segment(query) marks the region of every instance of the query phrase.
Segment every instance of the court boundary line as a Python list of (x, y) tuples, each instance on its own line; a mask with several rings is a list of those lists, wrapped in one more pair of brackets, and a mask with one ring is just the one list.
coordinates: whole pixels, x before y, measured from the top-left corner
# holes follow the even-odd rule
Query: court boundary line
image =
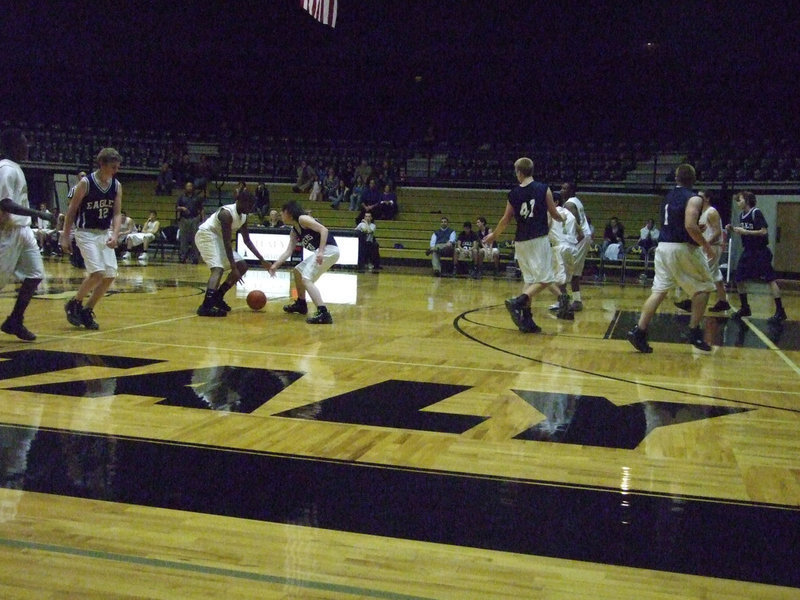
[(0, 537), (0, 545), (17, 550), (29, 550), (53, 553), (76, 557), (114, 561), (123, 564), (173, 570), (228, 578), (241, 579), (261, 583), (275, 584), (297, 588), (311, 589), (386, 600), (432, 600), (432, 598), (340, 584), (259, 573), (232, 568), (216, 567), (189, 562), (154, 558), (100, 550), (91, 550), (74, 547)]
[(741, 319), (755, 335), (766, 345), (768, 349), (772, 351), (776, 354), (800, 377), (800, 367), (796, 364), (779, 348), (770, 340), (768, 336), (751, 322), (750, 318), (745, 317)]
[(731, 399), (713, 395), (677, 389), (642, 381), (631, 380), (611, 375), (593, 372), (588, 370), (559, 364), (545, 360), (528, 356), (504, 349), (483, 341), (465, 331), (459, 324), (460, 319), (479, 327), (482, 325), (467, 319), (465, 315), (483, 310), (497, 308), (502, 305), (493, 305), (468, 310), (456, 316), (453, 322), (454, 329), (463, 336), (479, 344), (506, 354), (551, 367), (558, 368), (594, 377), (631, 385), (636, 385), (668, 392), (689, 395), (699, 398), (728, 402), (748, 406), (777, 410), (800, 415), (800, 408), (790, 408), (780, 407), (741, 400)]
[[(519, 370), (509, 369), (495, 369), (475, 366), (469, 367), (426, 363), (363, 358), (336, 355), (308, 354), (237, 348), (217, 347), (226, 352), (309, 359), (334, 360), (413, 367), (434, 368), (440, 370), (465, 370), (482, 372), (519, 374)], [(39, 334), (36, 341), (60, 343), (72, 340), (99, 336), (180, 321), (198, 317), (194, 313), (160, 320), (107, 330), (76, 330), (77, 335), (59, 334)], [(543, 364), (556, 368), (565, 368), (588, 378), (604, 377), (627, 384), (642, 385), (674, 393), (683, 393), (684, 389), (677, 389), (655, 382), (649, 384), (601, 375), (587, 370), (578, 369), (544, 361), (539, 361)], [(476, 342), (498, 351), (527, 360), (539, 360), (493, 346), (469, 335), (456, 325), (456, 321), (460, 318), (478, 327), (488, 327), (498, 329), (509, 329), (466, 319), (464, 315), (488, 308), (497, 308), (501, 305), (494, 305), (465, 311), (454, 320), (454, 327), (460, 333)], [(137, 340), (110, 338), (103, 338), (102, 341), (110, 343), (123, 343), (131, 345), (158, 346), (181, 349), (207, 350), (206, 346)], [(715, 386), (716, 389), (752, 393), (772, 393), (793, 396), (800, 396), (800, 391), (790, 391), (753, 388)], [(7, 348), (0, 342), (0, 352), (10, 352), (35, 347), (31, 344), (14, 345)], [(747, 402), (690, 392), (685, 392), (700, 397), (739, 403)], [(686, 383), (685, 388), (707, 388), (706, 384)], [(569, 335), (568, 337), (602, 341), (602, 338)], [(773, 408), (777, 410), (793, 410), (765, 405), (754, 405), (760, 408)], [(2, 383), (0, 381), (0, 389), (5, 389)], [(555, 334), (544, 334), (550, 336)]]

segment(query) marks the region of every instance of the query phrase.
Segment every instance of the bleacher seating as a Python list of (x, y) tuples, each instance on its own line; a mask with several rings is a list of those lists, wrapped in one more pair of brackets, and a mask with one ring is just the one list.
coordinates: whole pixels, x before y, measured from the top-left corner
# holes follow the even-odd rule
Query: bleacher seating
[(621, 184), (636, 167), (646, 169), (658, 161), (659, 155), (678, 156), (696, 165), (700, 182), (800, 182), (800, 144), (790, 138), (755, 140), (711, 140), (700, 138), (680, 142), (596, 142), (592, 141), (552, 142), (545, 140), (514, 141), (444, 142), (424, 147), (414, 143), (396, 144), (389, 140), (357, 140), (271, 136), (258, 134), (236, 135), (230, 131), (213, 134), (113, 128), (64, 126), (41, 123), (6, 123), (2, 126), (19, 125), (30, 138), (30, 162), (64, 166), (69, 169), (88, 168), (100, 147), (114, 146), (123, 154), (125, 170), (155, 173), (162, 162), (172, 162), (186, 153), (190, 143), (214, 144), (217, 156), (213, 156), (218, 174), (234, 179), (255, 178), (266, 181), (289, 182), (294, 180), (297, 166), (302, 159), (323, 169), (329, 166), (339, 169), (350, 163), (358, 164), (363, 157), (371, 164), (380, 164), (386, 159), (398, 169), (401, 183), (420, 185), (506, 187), (511, 176), (511, 166), (517, 157), (527, 155), (534, 160), (538, 179), (555, 183), (571, 179), (582, 184)]

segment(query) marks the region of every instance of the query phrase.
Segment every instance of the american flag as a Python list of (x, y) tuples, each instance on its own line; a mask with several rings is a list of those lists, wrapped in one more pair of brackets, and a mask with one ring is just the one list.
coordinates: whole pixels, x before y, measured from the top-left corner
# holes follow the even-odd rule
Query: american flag
[(312, 15), (315, 19), (324, 24), (335, 28), (337, 15), (338, 0), (301, 0), (302, 8)]

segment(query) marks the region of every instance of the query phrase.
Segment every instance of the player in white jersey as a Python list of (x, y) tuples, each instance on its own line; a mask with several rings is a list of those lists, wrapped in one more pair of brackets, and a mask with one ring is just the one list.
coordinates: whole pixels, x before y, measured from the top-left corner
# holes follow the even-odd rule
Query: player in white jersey
[(577, 241), (577, 252), (571, 282), (571, 286), (573, 301), (570, 308), (574, 311), (580, 311), (583, 307), (580, 289), (580, 283), (584, 268), (586, 256), (593, 242), (592, 228), (586, 216), (583, 204), (576, 195), (576, 187), (574, 183), (566, 182), (561, 185), (560, 192), (563, 206), (570, 211), (576, 220), (577, 226), (584, 236)]
[[(241, 233), (244, 243), (259, 260), (265, 269), (270, 267), (250, 239), (246, 223), (248, 215), (254, 210), (255, 201), (252, 195), (245, 189), (238, 193), (235, 203), (222, 206), (203, 222), (199, 227), (194, 240), (198, 250), (211, 271), (203, 301), (196, 314), (205, 317), (225, 317), (231, 308), (224, 300), (225, 293), (241, 280), (248, 269), (247, 263), (238, 253), (233, 250), (231, 240), (237, 231)], [(230, 266), (231, 270), (224, 282), (220, 283), (225, 269), (226, 259)]]
[[(720, 259), (722, 254), (723, 230), (719, 213), (711, 204), (711, 193), (705, 190), (698, 193), (703, 201), (702, 211), (698, 223), (703, 232), (703, 236), (709, 243), (713, 251), (712, 257), (707, 257), (709, 270), (716, 289), (717, 301), (709, 310), (709, 312), (724, 312), (731, 308), (727, 300), (727, 295), (720, 267)], [(691, 313), (691, 300), (685, 299), (675, 302), (676, 307)]]
[(578, 230), (576, 220), (572, 213), (560, 204), (564, 200), (560, 198), (556, 200), (557, 206), (556, 210), (562, 216), (563, 222), (550, 218), (550, 229), (548, 235), (552, 249), (554, 270), (556, 275), (556, 282), (549, 287), (557, 297), (559, 301), (550, 307), (550, 310), (558, 310), (557, 317), (561, 319), (574, 320), (574, 312), (571, 307), (571, 300), (567, 292), (566, 282), (571, 280), (574, 272), (575, 261), (578, 255), (578, 240), (584, 237), (582, 231)]
[(22, 281), (12, 312), (0, 327), (3, 332), (17, 337), (25, 341), (33, 341), (37, 337), (23, 325), (24, 313), (33, 295), (44, 276), (44, 267), (35, 236), (30, 227), (32, 215), (50, 220), (52, 215), (30, 209), (26, 178), (18, 163), (28, 159), (28, 142), (20, 129), (9, 129), (0, 134), (0, 150), (4, 158), (0, 161), (0, 244), (0, 289), (14, 277)]

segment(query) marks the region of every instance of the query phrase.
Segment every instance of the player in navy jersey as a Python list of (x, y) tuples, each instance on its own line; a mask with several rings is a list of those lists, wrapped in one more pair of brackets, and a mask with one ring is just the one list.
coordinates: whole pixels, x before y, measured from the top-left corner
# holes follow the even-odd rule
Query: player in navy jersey
[(516, 221), (515, 248), (515, 257), (522, 272), (525, 288), (520, 296), (506, 300), (505, 304), (515, 325), (524, 333), (536, 333), (542, 330), (532, 319), (531, 307), (531, 299), (557, 280), (553, 267), (552, 252), (548, 236), (549, 231), (548, 214), (556, 221), (563, 222), (563, 218), (557, 211), (551, 191), (547, 185), (533, 180), (533, 160), (523, 157), (514, 162), (514, 167), (518, 185), (514, 186), (509, 193), (505, 211), (493, 232), (483, 238), (482, 243), (490, 246), (504, 231), (513, 217)]
[[(116, 176), (121, 163), (121, 155), (113, 148), (104, 148), (99, 152), (96, 160), (98, 168), (78, 182), (70, 192), (70, 203), (65, 215), (64, 227), (60, 242), (62, 249), (66, 254), (71, 252), (71, 236), (74, 225), (74, 238), (84, 260), (87, 274), (74, 297), (66, 303), (65, 310), (68, 322), (75, 326), (94, 330), (100, 328), (94, 318), (94, 309), (116, 278), (118, 265), (115, 250), (117, 246), (121, 223), (122, 187)], [(82, 301), (89, 296), (85, 306)]]
[(652, 349), (647, 342), (647, 328), (657, 309), (669, 292), (677, 287), (682, 288), (692, 300), (690, 323), (689, 341), (698, 350), (709, 352), (712, 348), (704, 339), (700, 323), (708, 301), (709, 293), (715, 288), (707, 263), (707, 257), (712, 257), (713, 249), (703, 235), (698, 223), (703, 204), (702, 198), (691, 189), (696, 179), (695, 169), (691, 165), (683, 164), (676, 169), (675, 176), (676, 186), (666, 196), (662, 206), (660, 239), (655, 251), (655, 273), (651, 294), (644, 304), (637, 325), (628, 334), (629, 341), (639, 352), (650, 353)]
[(734, 277), (738, 294), (741, 302), (741, 308), (731, 316), (738, 319), (752, 315), (747, 296), (746, 280), (762, 280), (768, 283), (775, 302), (775, 314), (767, 320), (772, 324), (779, 324), (788, 318), (783, 307), (780, 291), (772, 265), (772, 253), (768, 246), (768, 226), (761, 210), (756, 207), (756, 197), (752, 192), (744, 191), (737, 195), (736, 202), (740, 211), (739, 226), (728, 225), (726, 229), (731, 233), (741, 236), (743, 252), (739, 259)]
[(286, 249), (269, 268), (270, 274), (274, 277), (277, 270), (291, 255), (299, 241), (306, 250), (312, 251), (311, 255), (294, 268), (294, 279), (298, 298), (293, 303), (283, 307), (285, 312), (305, 315), (308, 311), (305, 295), (307, 291), (317, 308), (316, 313), (306, 321), (311, 324), (331, 324), (333, 321), (330, 313), (324, 304), (319, 290), (315, 283), (324, 273), (338, 261), (340, 253), (335, 238), (324, 225), (303, 211), (301, 205), (294, 200), (282, 206), (281, 219), (291, 227), (290, 239)]

